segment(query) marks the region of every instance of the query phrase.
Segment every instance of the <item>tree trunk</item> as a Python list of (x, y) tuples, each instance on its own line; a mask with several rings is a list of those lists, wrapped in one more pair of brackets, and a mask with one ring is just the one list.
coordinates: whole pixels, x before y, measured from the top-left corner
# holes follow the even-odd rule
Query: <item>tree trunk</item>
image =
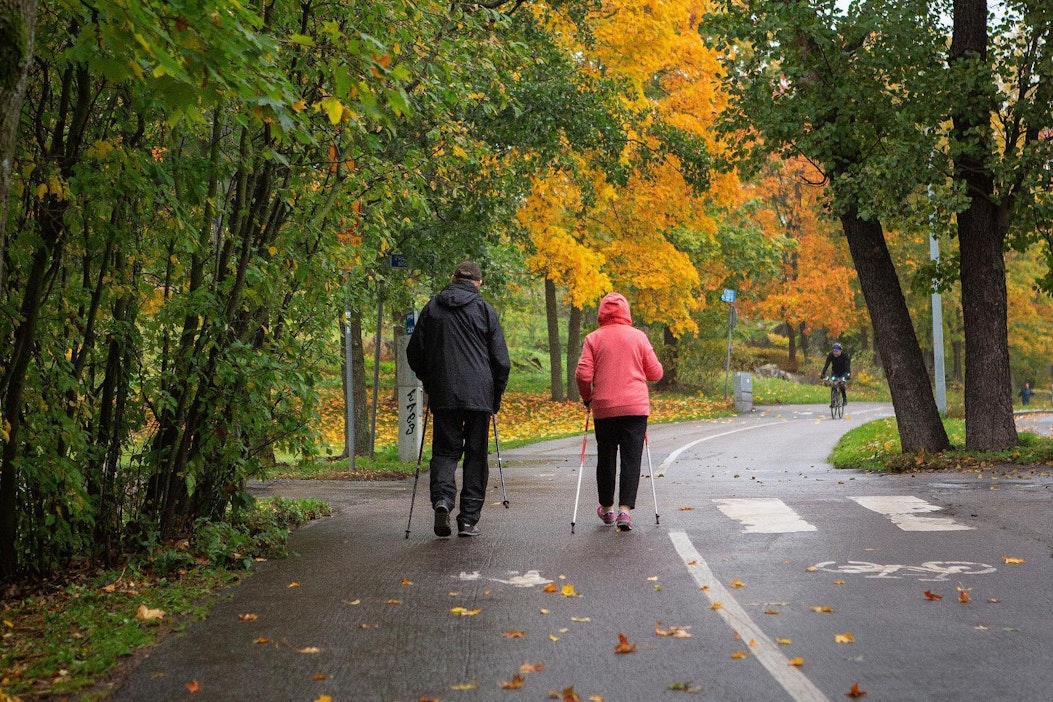
[(664, 366), (663, 371), (663, 376), (658, 382), (656, 386), (658, 390), (671, 390), (676, 388), (678, 383), (678, 356), (679, 352), (678, 339), (673, 334), (668, 325), (663, 326), (663, 352), (661, 356)]
[(785, 323), (788, 339), (788, 353), (787, 370), (791, 372), (795, 372), (799, 370), (799, 365), (797, 357), (797, 336), (796, 331), (792, 323), (788, 322)]
[(545, 301), (548, 335), (548, 343), (550, 362), (550, 372), (551, 400), (560, 401), (564, 400), (562, 365), (561, 366), (562, 357), (558, 325), (558, 307), (555, 284), (551, 279), (545, 278)]
[(576, 378), (576, 368), (581, 354), (582, 346), (581, 331), (582, 311), (572, 305), (570, 308), (568, 324), (567, 359), (567, 399), (574, 401), (580, 400), (580, 394), (577, 387)]
[(798, 329), (800, 341), (799, 347), (801, 352), (801, 362), (805, 363), (809, 354), (809, 342), (806, 323), (801, 322)]
[(924, 361), (880, 223), (861, 220), (853, 209), (840, 217), (874, 329), (876, 347), (885, 361), (886, 374), (898, 423), (901, 445), (904, 452), (930, 451), (939, 452), (949, 448), (949, 442), (936, 406)]
[[(365, 367), (364, 346), (362, 340), (362, 329), (361, 316), (357, 310), (351, 310), (351, 343), (353, 422), (353, 439), (356, 456), (369, 454), (370, 426), (370, 410), (366, 398)], [(347, 398), (346, 337), (343, 321), (339, 322), (341, 345), (341, 365), (343, 398)], [(344, 419), (344, 446), (341, 457), (346, 458), (350, 455), (347, 443), (347, 414), (345, 406)]]
[[(966, 447), (971, 450), (999, 450), (1015, 446), (1018, 440), (1013, 414), (1007, 326), (1007, 300), (1003, 246), (1007, 228), (999, 206), (994, 203), (995, 183), (986, 161), (995, 149), (990, 129), (990, 120), (995, 108), (993, 98), (995, 91), (989, 81), (975, 81), (962, 88), (968, 93), (959, 110), (952, 115), (955, 144), (955, 179), (963, 184), (970, 203), (957, 217), (965, 348), (965, 389)], [(982, 65), (987, 63), (987, 4), (985, 0), (954, 0), (954, 28), (948, 63), (975, 62)]]
[(6, 282), (7, 226), (11, 175), (16, 148), (18, 128), (29, 69), (34, 51), (37, 0), (0, 0), (0, 46), (5, 47), (0, 54), (0, 290), (4, 289)]

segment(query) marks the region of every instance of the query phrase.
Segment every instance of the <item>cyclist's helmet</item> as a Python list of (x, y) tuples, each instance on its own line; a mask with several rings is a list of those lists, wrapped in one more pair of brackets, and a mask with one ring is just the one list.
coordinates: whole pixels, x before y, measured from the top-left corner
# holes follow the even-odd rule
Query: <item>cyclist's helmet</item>
[(832, 347), (832, 350), (842, 350), (842, 345), (839, 343), (834, 343)]

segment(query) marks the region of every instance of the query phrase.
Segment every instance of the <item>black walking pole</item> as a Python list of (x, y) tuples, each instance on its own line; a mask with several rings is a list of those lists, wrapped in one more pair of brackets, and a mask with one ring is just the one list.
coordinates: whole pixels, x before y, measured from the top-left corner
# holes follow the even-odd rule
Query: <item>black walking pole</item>
[(426, 398), (424, 410), (424, 416), (420, 442), (420, 445), (413, 486), (409, 516), (405, 533), (405, 538), (408, 539), (409, 537), (415, 498), (421, 465), (427, 425), (429, 410), (428, 403), (429, 399)]
[(496, 414), (492, 414), (492, 420), (495, 438), (495, 445), (499, 469), (499, 474), (503, 500), (502, 503), (505, 508), (509, 508), (509, 501), (505, 489), (505, 484), (503, 476), (503, 469), (498, 435), (498, 431), (496, 419)]

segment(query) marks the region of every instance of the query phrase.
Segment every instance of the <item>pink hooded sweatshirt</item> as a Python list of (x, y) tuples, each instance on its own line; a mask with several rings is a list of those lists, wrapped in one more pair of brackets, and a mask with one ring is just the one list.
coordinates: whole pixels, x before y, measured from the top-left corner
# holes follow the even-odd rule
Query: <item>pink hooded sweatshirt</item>
[(645, 333), (633, 327), (629, 305), (625, 297), (613, 291), (602, 299), (598, 313), (599, 328), (586, 336), (582, 353), (576, 369), (576, 382), (583, 401), (591, 401), (591, 410), (596, 419), (624, 416), (649, 416), (650, 410), (648, 381), (657, 381), (663, 377), (663, 369)]

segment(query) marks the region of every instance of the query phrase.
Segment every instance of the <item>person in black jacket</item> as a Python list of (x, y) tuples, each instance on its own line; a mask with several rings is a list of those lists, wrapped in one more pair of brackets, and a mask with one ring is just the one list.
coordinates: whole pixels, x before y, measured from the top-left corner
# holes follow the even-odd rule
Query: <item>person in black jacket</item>
[(463, 465), (460, 510), (457, 517), (458, 536), (476, 536), (488, 479), (488, 441), (490, 417), (498, 412), (510, 371), (510, 361), (504, 336), (496, 311), (478, 292), (482, 282), (481, 269), (475, 262), (465, 261), (457, 265), (450, 283), (427, 303), (420, 314), (407, 347), (408, 364), (423, 384), (433, 418), (432, 455), (430, 462), (430, 495), (435, 514), (434, 533), (444, 539), (452, 534), (448, 517), (455, 504), (456, 489), (455, 472), (463, 453)]
[(831, 371), (831, 378), (836, 381), (840, 381), (840, 389), (843, 401), (847, 405), (846, 387), (844, 382), (851, 376), (851, 362), (849, 354), (844, 351), (840, 343), (834, 343), (831, 351), (828, 355), (822, 371), (821, 376), (825, 377), (828, 367)]

